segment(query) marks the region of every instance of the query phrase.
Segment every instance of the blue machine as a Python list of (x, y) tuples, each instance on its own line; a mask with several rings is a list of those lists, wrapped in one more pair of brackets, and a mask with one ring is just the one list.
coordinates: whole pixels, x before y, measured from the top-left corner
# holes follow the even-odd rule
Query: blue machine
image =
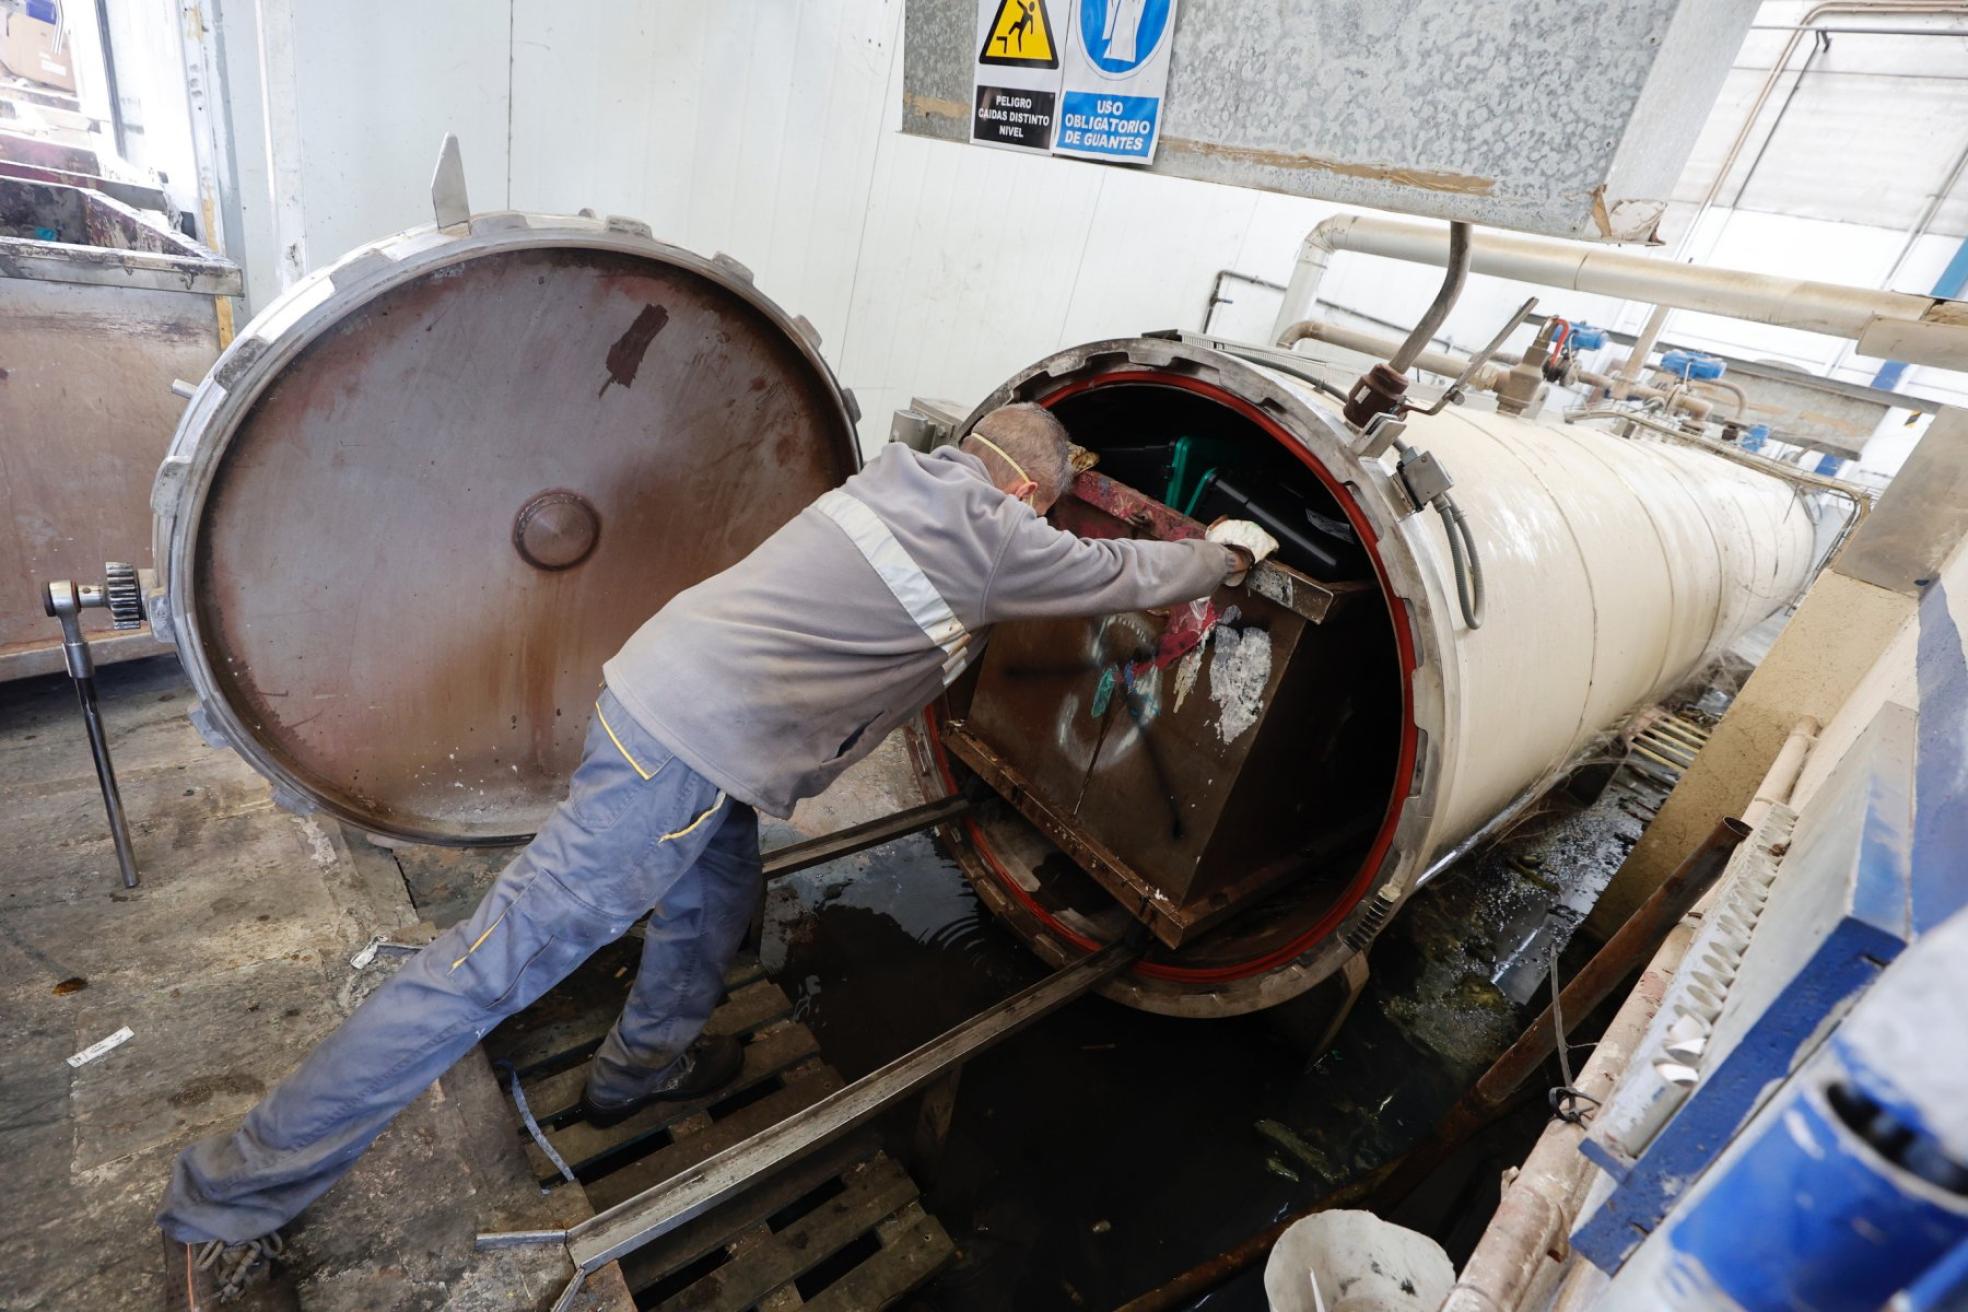
[(1738, 444), (1742, 450), (1752, 452), (1760, 450), (1770, 438), (1770, 427), (1766, 424), (1755, 424), (1742, 431)]
[(1919, 642), (1919, 716), (1888, 704), (1799, 816), (1795, 836), (1700, 1057), (1698, 1081), (1665, 1121), (1634, 1114), (1659, 1056), (1645, 1044), (1595, 1124), (1587, 1152), (1616, 1180), (1573, 1235), (1576, 1248), (1615, 1277), (1595, 1307), (1610, 1312), (1692, 1309), (1745, 1312), (1955, 1312), (1968, 1307), (1968, 916), (1963, 857), (1968, 848), (1968, 666), (1944, 590), (1935, 585), (1923, 596)]
[[(1909, 905), (1914, 733), (1912, 712), (1888, 705), (1791, 833), (1781, 826), (1750, 841), (1789, 843), (1766, 904), (1723, 902), (1722, 911), (1752, 922), (1746, 948), (1725, 944), (1720, 924), (1705, 925), (1636, 1057), (1634, 1071), (1603, 1108), (1581, 1150), (1619, 1183), (1573, 1235), (1574, 1246), (1603, 1270), (1616, 1271), (1662, 1222), (1688, 1187), (1751, 1118), (1765, 1094), (1812, 1053), (1833, 1020), (1842, 1015), (1912, 937)], [(1648, 1066), (1667, 1062), (1668, 1031), (1681, 1012), (1700, 1010), (1716, 990), (1714, 976), (1739, 951), (1741, 960), (1712, 1019), (1692, 1092), (1653, 1076)], [(1731, 864), (1731, 877), (1760, 854), (1743, 849)], [(1713, 957), (1708, 983), (1694, 980), (1697, 964)]]

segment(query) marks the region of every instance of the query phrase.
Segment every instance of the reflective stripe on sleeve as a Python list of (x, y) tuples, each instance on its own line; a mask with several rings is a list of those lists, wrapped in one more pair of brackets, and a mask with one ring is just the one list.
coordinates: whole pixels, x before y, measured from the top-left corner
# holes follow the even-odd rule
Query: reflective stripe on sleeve
[(971, 635), (917, 563), (872, 509), (847, 492), (835, 488), (822, 495), (813, 505), (839, 525), (923, 633), (946, 654), (942, 679), (946, 687), (961, 674), (968, 660)]

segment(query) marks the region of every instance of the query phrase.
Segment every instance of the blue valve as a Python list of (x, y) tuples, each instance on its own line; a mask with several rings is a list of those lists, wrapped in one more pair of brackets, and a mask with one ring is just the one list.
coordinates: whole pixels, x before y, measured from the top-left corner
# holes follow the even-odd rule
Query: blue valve
[(1664, 371), (1686, 380), (1710, 381), (1721, 378), (1726, 373), (1726, 363), (1718, 357), (1676, 348), (1663, 354), (1660, 367)]
[(1602, 328), (1584, 323), (1575, 323), (1571, 326), (1566, 345), (1576, 350), (1596, 350), (1604, 347), (1608, 340), (1606, 331)]
[(1752, 452), (1760, 450), (1770, 437), (1770, 427), (1766, 424), (1756, 424), (1743, 431), (1740, 436), (1738, 444), (1741, 450)]

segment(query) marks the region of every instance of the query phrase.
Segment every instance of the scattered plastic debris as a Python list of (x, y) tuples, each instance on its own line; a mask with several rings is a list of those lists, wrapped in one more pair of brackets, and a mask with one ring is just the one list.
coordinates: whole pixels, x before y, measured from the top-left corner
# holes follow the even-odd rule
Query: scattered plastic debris
[(64, 1060), (73, 1068), (78, 1068), (103, 1056), (134, 1037), (131, 1029), (126, 1026)]

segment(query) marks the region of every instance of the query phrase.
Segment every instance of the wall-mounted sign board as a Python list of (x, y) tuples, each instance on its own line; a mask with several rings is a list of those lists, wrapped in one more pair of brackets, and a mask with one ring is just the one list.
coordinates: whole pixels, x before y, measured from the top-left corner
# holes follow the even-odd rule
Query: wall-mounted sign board
[(969, 114), (969, 140), (994, 147), (1145, 165), (1153, 162), (1167, 82), (1174, 25), (1175, 0), (977, 0)]
[(970, 140), (980, 144), (1042, 153), (1050, 149), (1061, 77), (1060, 32), (1053, 25), (1048, 0), (977, 0), (977, 37)]
[(1174, 22), (1175, 0), (1077, 0), (1067, 49), (1058, 125), (1054, 142), (1054, 153), (1145, 165), (1153, 162), (1167, 83)]
[(1641, 0), (1581, 5), (1577, 0), (1272, 0), (1264, 5), (1138, 0), (909, 0), (906, 12), (903, 129), (916, 135), (1124, 163), (1160, 173), (1556, 236), (1637, 242), (1651, 238), (1757, 11), (1758, 0)]

